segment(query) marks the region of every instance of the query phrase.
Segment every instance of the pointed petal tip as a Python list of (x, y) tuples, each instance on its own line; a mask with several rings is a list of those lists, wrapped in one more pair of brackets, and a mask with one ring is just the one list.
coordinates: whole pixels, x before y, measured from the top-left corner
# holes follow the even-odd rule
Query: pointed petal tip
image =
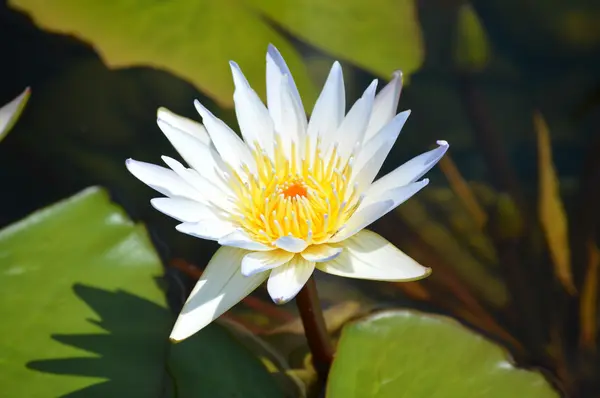
[(437, 140), (436, 143), (441, 146), (449, 147), (449, 143), (447, 141), (443, 140)]
[(342, 67), (339, 61), (335, 60), (333, 64), (331, 70), (331, 72), (342, 73)]
[(240, 73), (241, 75), (241, 69), (238, 64), (234, 61), (229, 61), (229, 64), (233, 74), (234, 74), (234, 78), (237, 73)]
[(375, 93), (378, 85), (378, 79), (374, 79), (365, 91), (365, 95), (363, 96), (367, 96), (367, 95), (374, 98), (375, 97)]
[(200, 115), (202, 118), (203, 122), (205, 122), (205, 118), (214, 118), (214, 117), (213, 113), (209, 110), (197, 99), (194, 100), (194, 105), (196, 110)]
[(293, 299), (294, 297), (287, 298), (283, 297), (271, 297), (273, 302), (278, 305), (282, 305), (287, 303)]
[(432, 274), (432, 268), (428, 267), (423, 267), (423, 274), (416, 276), (412, 278), (404, 279), (398, 281), (400, 282), (409, 282), (421, 280), (426, 278)]
[(401, 81), (403, 77), (403, 72), (400, 70), (396, 70), (392, 73), (393, 79), (399, 78)]
[(170, 112), (167, 108), (163, 107), (159, 107), (156, 112), (157, 118), (158, 119), (160, 119), (160, 115), (165, 113), (169, 113)]
[(274, 58), (278, 58), (281, 57), (281, 54), (277, 47), (271, 43), (269, 43), (267, 47), (267, 55), (269, 55)]

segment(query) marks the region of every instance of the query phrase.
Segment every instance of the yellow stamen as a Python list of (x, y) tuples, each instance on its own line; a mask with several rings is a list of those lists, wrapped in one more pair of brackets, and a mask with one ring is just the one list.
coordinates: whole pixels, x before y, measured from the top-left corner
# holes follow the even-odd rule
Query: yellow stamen
[[(286, 156), (284, 145), (278, 136), (274, 144), (274, 154), (272, 159), (255, 141), (253, 151), (253, 156), (256, 163), (256, 170), (253, 174), (247, 166), (243, 166), (241, 175), (232, 170), (229, 183), (235, 187), (237, 214), (232, 220), (248, 233), (253, 240), (272, 246), (274, 241), (283, 236), (293, 236), (304, 240), (311, 244), (324, 243), (339, 230), (357, 208), (356, 201), (357, 193), (355, 187), (348, 187), (352, 172), (352, 158), (348, 161), (339, 156), (337, 145), (332, 145), (325, 154), (319, 150), (311, 154), (307, 153), (300, 156), (296, 143), (291, 143), (290, 156)], [(308, 136), (301, 147), (307, 151), (311, 148)], [(320, 148), (320, 141), (315, 147)]]

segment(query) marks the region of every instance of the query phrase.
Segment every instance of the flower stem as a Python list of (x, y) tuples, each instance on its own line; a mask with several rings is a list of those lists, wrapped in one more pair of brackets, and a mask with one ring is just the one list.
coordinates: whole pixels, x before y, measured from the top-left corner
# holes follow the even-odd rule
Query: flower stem
[(325, 381), (327, 377), (333, 358), (333, 350), (325, 323), (317, 292), (314, 278), (311, 276), (296, 298), (296, 302), (304, 328), (309, 348), (312, 354), (312, 359), (313, 365), (321, 381)]

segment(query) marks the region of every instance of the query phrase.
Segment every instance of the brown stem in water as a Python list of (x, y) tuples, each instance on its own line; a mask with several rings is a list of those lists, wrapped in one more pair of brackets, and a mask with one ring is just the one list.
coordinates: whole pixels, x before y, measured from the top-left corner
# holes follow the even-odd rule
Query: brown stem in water
[(316, 288), (316, 284), (312, 275), (296, 297), (296, 302), (304, 328), (309, 348), (312, 354), (312, 359), (313, 365), (321, 381), (325, 382), (333, 359), (333, 350), (328, 332), (326, 326)]

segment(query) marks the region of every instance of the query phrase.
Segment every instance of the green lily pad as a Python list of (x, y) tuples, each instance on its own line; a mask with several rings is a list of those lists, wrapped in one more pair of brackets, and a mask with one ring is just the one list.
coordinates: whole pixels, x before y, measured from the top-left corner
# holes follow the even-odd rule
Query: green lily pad
[(426, 397), (430, 398), (465, 397), (504, 398), (514, 396), (533, 398), (560, 397), (540, 373), (517, 368), (510, 363), (503, 349), (481, 336), (470, 331), (450, 318), (430, 315), (413, 311), (392, 311), (380, 313), (347, 326), (343, 330), (328, 382), (327, 398), (357, 398), (368, 397), (377, 398)]
[(291, 69), (303, 95), (312, 101), (317, 95), (299, 55), (285, 38), (257, 12), (249, 8), (245, 1), (235, 0), (226, 2), (186, 0), (149, 2), (142, 0), (95, 0), (83, 2), (76, 0), (55, 0), (50, 8), (45, 0), (9, 0), (9, 6), (27, 12), (40, 27), (51, 31), (72, 35), (84, 41), (92, 43), (106, 64), (113, 67), (149, 66), (166, 70), (190, 82), (223, 105), (231, 106), (233, 102), (233, 83), (228, 63), (232, 59), (238, 63), (257, 92), (265, 93), (265, 56), (268, 44), (272, 43), (279, 48)]
[[(154, 279), (162, 273), (162, 266), (142, 225), (136, 225), (115, 205), (111, 203), (106, 192), (98, 188), (90, 188), (69, 199), (37, 212), (0, 232), (0, 289), (2, 296), (0, 303), (0, 336), (0, 385), (5, 396), (35, 398), (65, 396), (87, 398), (125, 397), (136, 398), (160, 398), (175, 390), (179, 398), (201, 396), (280, 397), (277, 387), (262, 364), (240, 345), (220, 326), (212, 325), (179, 347), (172, 347), (167, 338), (175, 317), (166, 307), (164, 295)], [(224, 372), (222, 357), (228, 358), (228, 369)]]
[(296, 80), (305, 103), (309, 107), (316, 98), (316, 91), (299, 54), (280, 28), (344, 60), (351, 62), (387, 79), (396, 69), (402, 69), (407, 76), (421, 66), (424, 56), (420, 26), (416, 16), (414, 0), (379, 0), (373, 3), (360, 0), (343, 1), (291, 0), (286, 1), (264, 0), (198, 1), (194, 0), (156, 1), (150, 4), (143, 0), (94, 0), (83, 2), (75, 0), (55, 0), (50, 8), (46, 0), (9, 0), (9, 5), (30, 14), (36, 24), (48, 30), (74, 36), (93, 45), (108, 66), (115, 67), (148, 66), (164, 69), (188, 81), (223, 105), (232, 106), (233, 85), (227, 61), (234, 60), (241, 66), (249, 81), (260, 95), (265, 93), (265, 55), (268, 43), (272, 43), (282, 52)]
[(251, 0), (252, 4), (283, 27), (304, 40), (323, 49), (336, 57), (347, 60), (385, 79), (389, 78), (393, 71), (402, 70), (405, 77), (419, 69), (424, 59), (424, 48), (420, 25), (416, 13), (416, 2), (412, 0), (379, 0), (375, 1), (351, 0), (337, 1), (303, 0), (284, 1), (276, 0)]

